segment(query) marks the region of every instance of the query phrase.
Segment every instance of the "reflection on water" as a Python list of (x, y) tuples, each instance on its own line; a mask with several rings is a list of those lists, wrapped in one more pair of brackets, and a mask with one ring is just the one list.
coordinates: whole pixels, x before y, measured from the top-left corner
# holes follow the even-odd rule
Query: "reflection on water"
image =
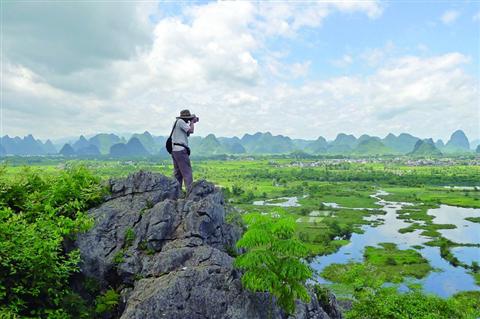
[(464, 219), (468, 217), (480, 217), (480, 209), (466, 208), (444, 205), (442, 205), (438, 208), (429, 210), (427, 214), (434, 216), (433, 222), (437, 224), (454, 224), (458, 228), (439, 230), (443, 237), (458, 243), (469, 243), (480, 244), (480, 223), (473, 223)]
[[(397, 244), (399, 249), (409, 249), (413, 245), (421, 245), (431, 239), (420, 235), (420, 230), (402, 234), (397, 231), (411, 224), (397, 218), (397, 211), (402, 207), (411, 203), (388, 202), (378, 197), (387, 194), (381, 191), (371, 197), (378, 199), (378, 204), (382, 205), (386, 215), (372, 215), (384, 221), (380, 226), (363, 226), (364, 234), (352, 234), (350, 243), (340, 248), (336, 253), (315, 258), (311, 264), (314, 269), (320, 272), (327, 266), (333, 263), (347, 263), (351, 261), (361, 262), (363, 258), (363, 252), (366, 246), (375, 246), (383, 242), (391, 242)], [(448, 262), (441, 258), (438, 247), (429, 247), (418, 250), (437, 271), (431, 272), (426, 278), (416, 281), (422, 284), (426, 292), (434, 293), (440, 296), (447, 297), (459, 291), (472, 290), (480, 290), (479, 286), (475, 285), (474, 279), (464, 268), (451, 266)], [(479, 225), (463, 220), (469, 216), (480, 216), (480, 210), (454, 207), (443, 205), (431, 214), (437, 216), (434, 223), (449, 223), (462, 226), (456, 237), (454, 232), (444, 236), (453, 240), (459, 237), (463, 230), (467, 230), (467, 235), (462, 237), (465, 241), (460, 242), (479, 242), (480, 230)], [(457, 257), (464, 262), (478, 258), (479, 248), (469, 249), (464, 246), (452, 249)], [(329, 282), (320, 277), (319, 282)], [(462, 227), (468, 223), (468, 227)], [(372, 219), (372, 216), (367, 218)]]
[(475, 290), (480, 290), (480, 287), (476, 285), (473, 277), (462, 267), (455, 267), (451, 265), (440, 256), (439, 247), (426, 247), (421, 250), (422, 255), (428, 260), (433, 268), (438, 268), (438, 271), (431, 272), (427, 277), (419, 281), (423, 286), (425, 291), (435, 293), (443, 297), (447, 297), (460, 291)]
[(455, 257), (457, 257), (460, 261), (469, 265), (471, 265), (471, 263), (475, 261), (480, 264), (480, 247), (455, 247), (451, 249), (451, 251)]
[(480, 189), (480, 186), (444, 186), (444, 188), (458, 190), (476, 190)]
[[(253, 202), (253, 205), (264, 206), (269, 206), (290, 207), (299, 207), (300, 205), (298, 202), (298, 197), (294, 196), (295, 197), (281, 197), (277, 199), (273, 200), (269, 200), (263, 201), (262, 200)], [(282, 200), (284, 201), (279, 202), (277, 201)]]

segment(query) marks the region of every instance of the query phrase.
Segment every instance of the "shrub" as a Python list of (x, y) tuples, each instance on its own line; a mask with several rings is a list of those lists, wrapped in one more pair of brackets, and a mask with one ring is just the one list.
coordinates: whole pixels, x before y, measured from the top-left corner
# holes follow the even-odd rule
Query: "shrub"
[(305, 286), (307, 280), (312, 277), (312, 270), (304, 259), (308, 254), (308, 250), (299, 240), (294, 237), (296, 225), (295, 221), (290, 217), (284, 217), (274, 218), (270, 216), (254, 213), (244, 216), (248, 229), (237, 243), (237, 247), (247, 250), (244, 254), (236, 258), (235, 266), (245, 271), (242, 277), (242, 285), (253, 292), (268, 292), (275, 296), (279, 306), (288, 313), (293, 313), (295, 309), (295, 300), (300, 299), (308, 303), (310, 298)]
[(47, 317), (54, 318), (83, 317), (78, 314), (67, 314), (65, 300), (70, 300), (73, 295), (67, 283), (72, 272), (78, 271), (77, 265), (80, 259), (79, 250), (67, 252), (63, 250), (63, 243), (66, 237), (88, 229), (93, 221), (86, 216), (85, 211), (100, 201), (105, 191), (100, 185), (98, 178), (82, 167), (73, 167), (54, 175), (41, 174), (27, 169), (10, 179), (0, 177), (0, 293), (1, 315), (7, 317)]
[(240, 187), (236, 185), (232, 185), (231, 189), (231, 193), (235, 196), (239, 196), (243, 194), (244, 192), (244, 190)]
[(120, 296), (114, 289), (110, 289), (101, 295), (97, 296), (95, 303), (96, 304), (95, 311), (97, 314), (101, 314), (112, 311), (116, 308), (119, 303)]
[(66, 229), (59, 229), (57, 222), (50, 217), (40, 218), (33, 224), (28, 221), (23, 213), (15, 213), (9, 209), (2, 209), (0, 213), (0, 301), (14, 312), (20, 314), (30, 311), (30, 315), (40, 315), (36, 309), (53, 309), (57, 307), (65, 294), (70, 273), (78, 270), (77, 265), (80, 259), (80, 253), (76, 250), (64, 255), (61, 244), (63, 240), (62, 236)]
[(397, 291), (397, 287), (381, 287), (374, 289), (363, 289), (355, 293), (355, 301), (351, 310), (346, 313), (346, 318), (362, 318), (366, 319), (387, 318), (416, 318), (420, 319), (437, 318), (439, 319), (444, 318), (475, 318), (475, 310), (463, 307), (454, 299), (443, 299), (437, 296), (424, 294), (418, 289), (413, 289), (405, 293), (401, 293)]

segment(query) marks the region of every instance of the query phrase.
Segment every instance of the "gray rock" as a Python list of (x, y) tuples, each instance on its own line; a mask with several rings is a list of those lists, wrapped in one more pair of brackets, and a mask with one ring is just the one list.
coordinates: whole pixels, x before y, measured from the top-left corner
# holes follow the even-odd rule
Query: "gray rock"
[[(95, 221), (95, 226), (88, 232), (77, 237), (76, 245), (80, 250), (82, 259), (81, 274), (85, 277), (96, 279), (102, 289), (114, 287), (121, 292), (121, 318), (261, 318), (287, 318), (266, 293), (253, 294), (243, 289), (238, 271), (233, 267), (233, 259), (227, 252), (237, 241), (242, 231), (239, 227), (225, 223), (225, 205), (222, 193), (207, 181), (196, 181), (186, 199), (179, 199), (178, 183), (162, 175), (141, 171), (125, 178), (109, 181), (111, 193), (103, 204), (89, 212)], [(308, 304), (298, 302), (296, 314), (290, 318), (342, 318), (333, 295), (324, 309), (312, 292), (312, 301)]]

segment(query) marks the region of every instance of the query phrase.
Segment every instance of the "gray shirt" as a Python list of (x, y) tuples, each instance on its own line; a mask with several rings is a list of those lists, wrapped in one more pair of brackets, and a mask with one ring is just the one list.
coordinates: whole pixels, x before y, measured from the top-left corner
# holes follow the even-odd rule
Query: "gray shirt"
[[(172, 136), (172, 143), (180, 143), (185, 145), (188, 146), (188, 132), (190, 129), (190, 125), (185, 122), (184, 120), (180, 119), (179, 119), (173, 131)], [(178, 145), (173, 145), (173, 151), (181, 151), (186, 148)]]

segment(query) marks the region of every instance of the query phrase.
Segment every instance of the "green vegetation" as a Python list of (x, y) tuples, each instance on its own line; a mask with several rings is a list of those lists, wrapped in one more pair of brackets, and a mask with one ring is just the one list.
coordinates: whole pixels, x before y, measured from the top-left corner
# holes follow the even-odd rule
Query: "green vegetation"
[(131, 246), (135, 238), (135, 233), (133, 229), (132, 228), (128, 228), (125, 233), (124, 243), (125, 247)]
[[(447, 188), (443, 186), (477, 186), (480, 179), (480, 165), (470, 165), (469, 159), (438, 159), (434, 166), (410, 164), (411, 159), (371, 159), (367, 161), (350, 159), (329, 159), (325, 157), (305, 157), (300, 153), (295, 157), (275, 156), (232, 158), (225, 160), (193, 160), (195, 179), (206, 178), (222, 188), (228, 203), (244, 216), (283, 216), (289, 218), (295, 229), (288, 240), (300, 243), (306, 257), (333, 253), (350, 242), (352, 234), (361, 234), (367, 226), (375, 227), (383, 223), (382, 217), (385, 213), (371, 196), (381, 189), (387, 191), (389, 195), (379, 195), (386, 200), (409, 202), (414, 206), (403, 206), (397, 216), (408, 224), (399, 233), (406, 233), (418, 230), (421, 235), (431, 238), (426, 244), (411, 246), (417, 250), (425, 246), (438, 246), (442, 257), (453, 265), (467, 269), (480, 285), (479, 264), (465, 265), (450, 252), (451, 248), (460, 245), (444, 238), (439, 230), (455, 228), (450, 224), (436, 224), (427, 211), (442, 204), (465, 207), (480, 208), (480, 189)], [(19, 268), (25, 274), (30, 273), (46, 260), (32, 254), (33, 249), (42, 249), (51, 257), (42, 277), (55, 276), (55, 280), (44, 280), (42, 288), (39, 283), (10, 280), (9, 272), (0, 267), (0, 285), (27, 285), (26, 290), (41, 289), (41, 298), (34, 297), (33, 293), (18, 293), (17, 304), (5, 298), (13, 296), (0, 287), (0, 297), (3, 307), (0, 312), (30, 317), (45, 317), (47, 313), (64, 313), (73, 318), (81, 318), (83, 313), (95, 313), (95, 308), (71, 307), (72, 303), (81, 304), (83, 300), (68, 290), (66, 283), (71, 273), (77, 269), (78, 256), (73, 252), (62, 251), (62, 239), (88, 228), (90, 222), (83, 213), (101, 197), (102, 190), (98, 183), (101, 179), (124, 176), (141, 168), (171, 176), (172, 168), (170, 161), (62, 161), (52, 158), (8, 158), (11, 163), (2, 169), (0, 180), (1, 219), (0, 232), (0, 259), (6, 256), (25, 262), (25, 269)], [(462, 293), (446, 300), (427, 295), (415, 289), (405, 294), (398, 293), (395, 288), (375, 287), (373, 280), (398, 283), (408, 277), (423, 278), (432, 268), (414, 249), (399, 249), (392, 244), (385, 243), (378, 247), (368, 247), (364, 252), (364, 262), (328, 266), (323, 275), (334, 282), (327, 287), (343, 298), (348, 298), (354, 302), (349, 318), (414, 318), (443, 317), (434, 308), (444, 309), (445, 317), (476, 318), (470, 315), (475, 307), (466, 301), (467, 296), (478, 301), (476, 293)], [(125, 250), (135, 241), (135, 232), (127, 230), (124, 236), (124, 249), (114, 258), (117, 263), (123, 262)], [(90, 184), (78, 176), (70, 180), (77, 170), (93, 177)], [(285, 197), (296, 197), (295, 205), (284, 207)], [(341, 148), (349, 144), (347, 136), (334, 147)], [(152, 253), (142, 241), (138, 246), (148, 254)], [(233, 257), (239, 253), (234, 247), (226, 247)], [(241, 223), (236, 215), (229, 215), (230, 222)], [(265, 251), (264, 246), (260, 245), (247, 251)], [(266, 201), (268, 205), (253, 205), (253, 201)], [(264, 282), (254, 287), (268, 289), (268, 284)], [(479, 218), (467, 217), (468, 221), (479, 223)], [(326, 146), (319, 140), (312, 148)], [(455, 307), (463, 313), (459, 316), (452, 312)], [(385, 297), (384, 305), (371, 305), (378, 302)], [(420, 300), (425, 307), (418, 305), (414, 300)], [(52, 269), (62, 269), (63, 273), (57, 273)], [(58, 282), (54, 289), (50, 289), (54, 282)], [(384, 144), (394, 149), (398, 146)], [(28, 169), (18, 165), (30, 165)], [(413, 149), (416, 140), (410, 143)]]
[(480, 272), (476, 272), (472, 271), (472, 274), (475, 280), (476, 284), (480, 286)]
[[(430, 294), (425, 294), (417, 285), (410, 285), (407, 292), (399, 292), (399, 287), (395, 285), (389, 286), (384, 285), (387, 274), (386, 272), (379, 272), (380, 269), (368, 263), (364, 264), (355, 264), (350, 268), (348, 272), (344, 272), (342, 276), (342, 281), (349, 284), (350, 289), (348, 291), (353, 302), (351, 309), (345, 312), (345, 317), (354, 319), (359, 318), (365, 319), (388, 318), (398, 319), (409, 318), (442, 318), (449, 319), (453, 318), (466, 319), (472, 319), (477, 318), (480, 314), (480, 291), (463, 292), (446, 299), (441, 298)], [(383, 262), (387, 263), (386, 258)]]
[(237, 243), (237, 247), (246, 249), (245, 253), (236, 258), (235, 266), (245, 271), (242, 277), (242, 284), (248, 289), (254, 292), (269, 292), (276, 297), (278, 305), (288, 313), (293, 313), (295, 309), (295, 302), (298, 298), (307, 303), (310, 299), (305, 286), (307, 280), (312, 277), (312, 271), (303, 258), (307, 257), (308, 249), (294, 237), (295, 229), (295, 221), (288, 217), (274, 217), (258, 214), (246, 214), (245, 219), (248, 229)]
[(98, 296), (97, 297), (95, 301), (95, 312), (98, 314), (103, 314), (108, 312), (112, 312), (117, 306), (119, 302), (120, 296), (114, 289), (109, 289), (104, 293)]
[(478, 223), (480, 223), (480, 217), (468, 217), (464, 219), (467, 220), (471, 222)]
[[(415, 209), (419, 208), (422, 209), (436, 207), (441, 204), (463, 207), (467, 207), (480, 208), (480, 190), (464, 190), (434, 186), (412, 187), (390, 187), (386, 186), (384, 190), (391, 194), (383, 197), (387, 200), (411, 202), (419, 204), (419, 203), (423, 203), (423, 205), (413, 207), (409, 209)], [(476, 176), (480, 179), (480, 174)], [(471, 173), (475, 173), (474, 169)]]
[(91, 206), (96, 204), (102, 197), (103, 191), (99, 183), (99, 179), (82, 167), (74, 167), (51, 176), (46, 175), (27, 169), (21, 171), (13, 177), (4, 178), (5, 169), (0, 171), (0, 310), (1, 316), (37, 318), (51, 316), (57, 318), (67, 318), (72, 314), (68, 314), (69, 305), (64, 305), (67, 300), (78, 302), (80, 298), (74, 295), (68, 285), (68, 280), (72, 272), (77, 271), (80, 258), (78, 250), (64, 251), (62, 244), (64, 239), (89, 228), (93, 222), (83, 213)]
[(364, 253), (364, 263), (331, 264), (324, 269), (321, 275), (325, 278), (333, 282), (344, 284), (354, 284), (348, 280), (357, 280), (352, 274), (358, 274), (362, 277), (368, 277), (375, 274), (387, 282), (400, 283), (407, 277), (424, 278), (432, 269), (427, 260), (422, 257), (420, 253), (412, 249), (404, 250), (399, 250), (394, 243), (383, 243), (378, 247), (367, 246)]
[(474, 319), (480, 317), (480, 292), (476, 292), (460, 293), (448, 299), (443, 299), (434, 295), (425, 294), (419, 289), (412, 289), (405, 293), (399, 293), (396, 287), (383, 287), (377, 286), (373, 288), (364, 286), (364, 288), (359, 290), (355, 294), (355, 300), (351, 310), (346, 313), (346, 318), (360, 318), (365, 319), (388, 318), (409, 318), (428, 319), (432, 318), (441, 319), (449, 319), (453, 318), (464, 319)]
[(418, 140), (415, 145), (413, 150), (410, 154), (410, 155), (415, 156), (440, 156), (442, 153), (435, 145), (432, 139), (426, 139), (424, 140)]

